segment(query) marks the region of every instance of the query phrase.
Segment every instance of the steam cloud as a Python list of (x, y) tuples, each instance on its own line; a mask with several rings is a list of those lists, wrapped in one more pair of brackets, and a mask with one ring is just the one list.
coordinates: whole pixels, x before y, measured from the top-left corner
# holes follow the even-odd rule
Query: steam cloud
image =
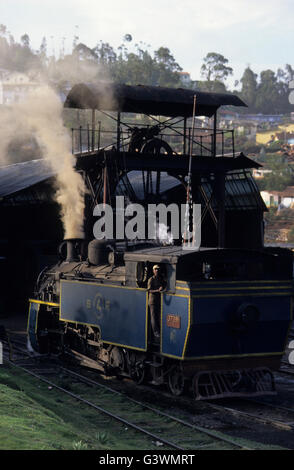
[(28, 95), (22, 102), (12, 105), (0, 114), (0, 127), (1, 131), (0, 148), (0, 164), (8, 164), (13, 163), (9, 156), (9, 146), (17, 136), (28, 135), (34, 137), (41, 150), (42, 156), (56, 174), (56, 199), (61, 208), (61, 214), (66, 238), (83, 238), (84, 234), (83, 229), (85, 185), (81, 175), (74, 170), (75, 160), (71, 152), (71, 142), (69, 134), (63, 124), (62, 115), (63, 106), (58, 96), (49, 86), (45, 85), (39, 87)]
[(169, 231), (167, 226), (163, 223), (159, 223), (158, 225), (157, 234), (157, 238), (160, 242), (161, 244), (166, 245), (172, 245), (174, 242), (172, 233)]

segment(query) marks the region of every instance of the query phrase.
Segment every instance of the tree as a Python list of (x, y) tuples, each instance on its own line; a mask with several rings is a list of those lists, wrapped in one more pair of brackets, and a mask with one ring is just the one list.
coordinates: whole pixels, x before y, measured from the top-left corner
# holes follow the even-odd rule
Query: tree
[(293, 111), (292, 105), (290, 104), (289, 97), (290, 92), (293, 87), (290, 84), (294, 77), (294, 71), (289, 63), (285, 65), (285, 71), (279, 68), (277, 72), (277, 78), (278, 82), (277, 85), (279, 96), (279, 108), (281, 113), (289, 113)]
[(124, 83), (136, 85), (138, 84), (149, 85), (154, 85), (158, 84), (159, 70), (157, 70), (155, 61), (146, 49), (145, 51), (137, 47), (137, 53), (132, 52), (130, 53), (124, 51), (124, 57), (122, 54), (118, 57), (118, 61), (116, 66), (114, 70), (114, 76), (116, 80)]
[(10, 68), (9, 66), (10, 60), (11, 62), (10, 52), (10, 48), (6, 38), (0, 35), (0, 67), (3, 68)]
[(23, 47), (30, 48), (30, 39), (28, 34), (25, 34), (21, 36), (21, 42), (23, 46)]
[(205, 60), (201, 68), (201, 74), (204, 79), (209, 82), (214, 81), (224, 82), (230, 74), (232, 76), (233, 70), (231, 67), (227, 66), (228, 60), (223, 55), (213, 52), (209, 52), (203, 60)]
[(241, 97), (251, 110), (251, 111), (255, 111), (255, 107), (257, 95), (257, 90), (258, 86), (257, 81), (257, 74), (254, 73), (250, 68), (251, 67), (247, 67), (244, 72), (242, 77), (240, 81), (242, 85), (241, 93)]
[(97, 62), (98, 58), (98, 57), (94, 50), (82, 43), (78, 43), (75, 47), (73, 51), (73, 56), (75, 56), (81, 61)]
[(47, 54), (47, 42), (46, 37), (43, 37), (40, 47), (40, 54), (43, 54), (45, 57)]
[(39, 54), (41, 61), (44, 65), (46, 63), (47, 55), (47, 42), (46, 37), (43, 37), (40, 47)]
[(257, 111), (264, 114), (271, 114), (278, 113), (280, 109), (280, 97), (278, 84), (276, 74), (271, 70), (266, 70), (261, 72), (260, 77), (260, 82), (257, 89), (256, 104)]
[(160, 47), (157, 51), (154, 52), (154, 76), (157, 75), (157, 85), (162, 86), (171, 86), (171, 87), (179, 85), (179, 72), (183, 70), (176, 61), (168, 48), (164, 47)]
[(178, 72), (182, 69), (176, 61), (168, 48), (162, 47), (155, 51), (153, 58), (148, 48), (151, 47), (141, 42), (135, 45), (135, 52), (129, 52), (125, 44), (123, 44), (118, 48), (119, 52), (115, 60), (111, 65), (110, 70), (112, 75), (115, 80), (124, 83), (136, 85), (137, 84), (167, 86), (179, 86), (180, 82)]
[(102, 41), (99, 42), (92, 50), (95, 54), (97, 58), (98, 63), (104, 66), (109, 66), (113, 64), (117, 61), (117, 55), (115, 51), (111, 45)]
[(275, 153), (267, 156), (266, 160), (267, 168), (273, 171), (272, 172), (264, 176), (264, 178), (260, 180), (257, 180), (258, 185), (260, 190), (273, 190), (282, 191), (288, 186), (293, 184), (293, 171), (290, 165), (287, 164), (282, 156), (278, 157)]
[(199, 89), (197, 90), (205, 92), (222, 93), (226, 93), (227, 91), (225, 84), (219, 81), (196, 81), (196, 89)]
[(6, 37), (8, 33), (7, 28), (5, 25), (1, 24), (0, 25), (0, 36), (2, 37)]
[(140, 42), (133, 47), (131, 53), (128, 49), (128, 44), (133, 41), (130, 34), (125, 35), (121, 46), (115, 49), (108, 43), (101, 40), (93, 49), (79, 42), (78, 25), (75, 32), (72, 53), (67, 55), (61, 54), (57, 61), (54, 56), (50, 58), (47, 57), (47, 42), (44, 36), (38, 51), (32, 51), (30, 44), (30, 38), (27, 33), (23, 34), (19, 43), (15, 42), (5, 25), (0, 25), (0, 67), (23, 72), (42, 70), (46, 72), (49, 80), (57, 86), (67, 87), (69, 83), (74, 83), (78, 80), (90, 81), (100, 79), (110, 79), (121, 82), (134, 85), (138, 84), (176, 87), (181, 85), (179, 73), (182, 69), (175, 59), (169, 48), (163, 46), (154, 52), (150, 52), (150, 46)]
[(156, 61), (159, 65), (163, 65), (164, 67), (165, 68), (173, 72), (177, 72), (182, 71), (182, 69), (179, 65), (175, 60), (175, 59), (168, 48), (164, 47), (160, 47), (157, 51), (154, 52), (154, 57)]
[(278, 80), (287, 83), (288, 85), (290, 81), (293, 80), (294, 76), (294, 71), (291, 65), (290, 64), (286, 64), (285, 67), (285, 71), (279, 68), (277, 72), (277, 76)]

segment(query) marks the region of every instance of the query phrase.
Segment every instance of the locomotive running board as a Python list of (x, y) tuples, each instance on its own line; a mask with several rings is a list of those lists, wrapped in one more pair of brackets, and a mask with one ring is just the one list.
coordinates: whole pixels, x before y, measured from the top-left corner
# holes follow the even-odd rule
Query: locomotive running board
[(268, 395), (276, 395), (275, 383), (273, 374), (269, 368), (256, 368), (254, 369), (250, 369), (227, 371), (204, 371), (196, 373), (193, 380), (193, 389), (195, 400), (201, 400), (234, 397), (242, 397)]

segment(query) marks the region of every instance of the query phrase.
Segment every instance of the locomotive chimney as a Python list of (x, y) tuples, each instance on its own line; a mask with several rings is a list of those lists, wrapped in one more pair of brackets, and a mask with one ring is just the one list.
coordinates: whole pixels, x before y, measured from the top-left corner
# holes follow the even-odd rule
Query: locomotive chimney
[(82, 246), (83, 239), (78, 238), (74, 238), (72, 239), (67, 239), (65, 240), (66, 244), (66, 262), (71, 262), (80, 261), (81, 257)]

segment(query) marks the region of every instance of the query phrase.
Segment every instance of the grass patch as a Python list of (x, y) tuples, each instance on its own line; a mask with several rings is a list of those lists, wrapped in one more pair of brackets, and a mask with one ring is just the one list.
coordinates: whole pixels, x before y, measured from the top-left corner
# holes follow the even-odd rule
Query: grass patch
[[(0, 369), (0, 450), (74, 450), (113, 450), (152, 449), (157, 448), (151, 441), (125, 426), (79, 402), (71, 397), (62, 394), (54, 389), (49, 389), (48, 385), (9, 365), (2, 365)], [(70, 388), (75, 389), (75, 385), (68, 384)]]

